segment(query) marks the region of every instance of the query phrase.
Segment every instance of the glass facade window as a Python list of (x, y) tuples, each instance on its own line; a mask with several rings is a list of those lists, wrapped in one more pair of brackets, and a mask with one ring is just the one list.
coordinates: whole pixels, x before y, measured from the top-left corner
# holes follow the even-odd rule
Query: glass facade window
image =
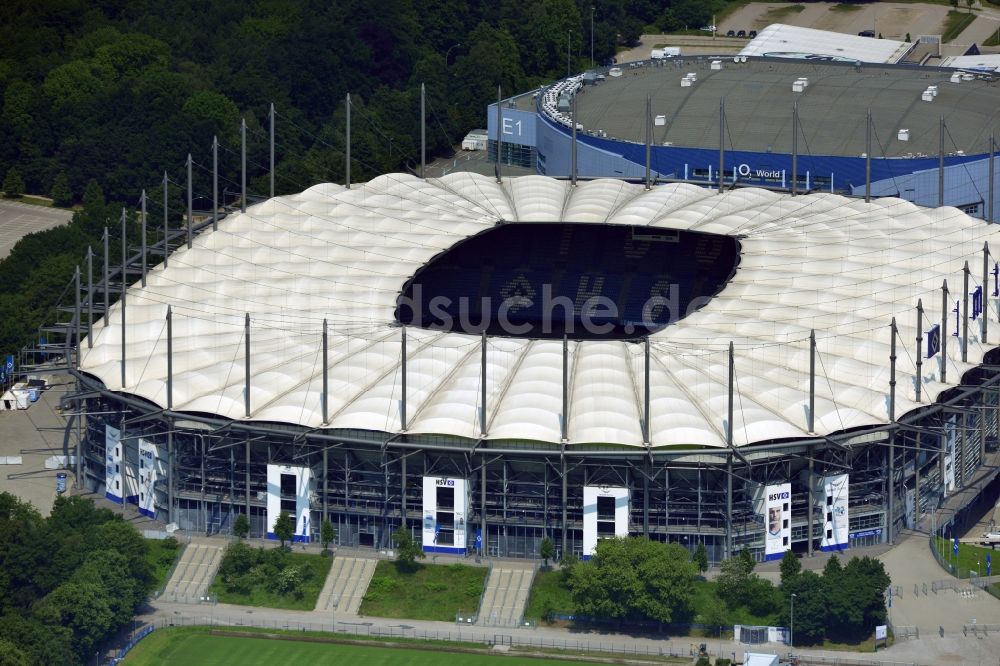
[[(509, 142), (503, 142), (502, 147), (502, 164), (512, 166), (516, 166), (528, 168), (535, 168), (537, 159), (536, 147)], [(490, 140), (488, 144), (488, 161), (495, 162), (496, 158), (497, 149), (495, 140)]]

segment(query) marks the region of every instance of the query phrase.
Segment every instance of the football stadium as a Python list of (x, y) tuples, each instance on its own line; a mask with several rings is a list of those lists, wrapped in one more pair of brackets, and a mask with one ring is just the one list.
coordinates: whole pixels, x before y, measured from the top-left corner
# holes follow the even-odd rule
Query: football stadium
[(953, 207), (923, 208), (899, 197), (853, 198), (823, 190), (800, 195), (726, 183), (721, 191), (688, 183), (633, 184), (621, 179), (564, 180), (538, 175), (505, 179), (456, 172), (435, 180), (395, 174), (351, 186), (320, 184), (298, 194), (275, 197), (203, 227), (158, 265), (125, 271), (127, 289), (103, 317), (88, 314), (101, 293), (92, 290), (76, 305), (78, 410), (85, 415), (78, 472), (84, 486), (184, 529), (228, 533), (237, 514), (250, 516), (253, 536), (267, 535), (281, 510), (296, 516), (296, 540), (316, 540), (321, 521), (329, 517), (345, 546), (391, 549), (391, 531), (405, 525), (429, 552), (536, 558), (541, 540), (549, 536), (562, 553), (587, 557), (601, 536), (634, 534), (708, 549), (713, 561), (746, 546), (757, 558), (881, 543), (962, 488), (996, 450), (998, 419), (998, 228)]
[(988, 187), (990, 168), (996, 177), (994, 129), (1000, 124), (1000, 96), (996, 70), (997, 56), (945, 58), (941, 66), (921, 65), (930, 53), (922, 45), (844, 35), (788, 26), (769, 26), (737, 56), (666, 56), (591, 70), (504, 100), (488, 109), (489, 154), (496, 156), (498, 137), (503, 163), (531, 168), (543, 175), (570, 177), (573, 170), (580, 177), (642, 179), (648, 175), (657, 182), (688, 182), (705, 186), (754, 186), (774, 189), (895, 197), (927, 206), (951, 205), (977, 217), (995, 221), (1000, 197)]

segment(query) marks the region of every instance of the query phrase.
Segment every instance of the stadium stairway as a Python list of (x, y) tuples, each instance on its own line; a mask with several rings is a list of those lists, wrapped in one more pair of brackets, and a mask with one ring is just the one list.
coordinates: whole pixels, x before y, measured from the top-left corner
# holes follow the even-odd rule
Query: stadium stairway
[(350, 614), (357, 614), (363, 597), (366, 592), (376, 568), (377, 560), (369, 557), (358, 557), (338, 554), (334, 559), (328, 575), (315, 607), (315, 611), (331, 611)]
[(160, 598), (165, 601), (184, 603), (198, 603), (205, 595), (221, 562), (223, 551), (222, 544), (216, 540), (202, 540), (194, 538), (185, 548), (177, 565)]
[(486, 583), (486, 588), (479, 611), (477, 624), (484, 626), (516, 626), (520, 624), (525, 610), (536, 568), (533, 564), (503, 561), (494, 563)]

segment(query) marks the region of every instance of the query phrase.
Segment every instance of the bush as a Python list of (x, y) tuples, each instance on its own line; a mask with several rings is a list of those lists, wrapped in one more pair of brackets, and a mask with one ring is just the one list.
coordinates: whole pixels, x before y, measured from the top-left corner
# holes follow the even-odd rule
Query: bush
[(21, 197), (24, 193), (25, 187), (25, 183), (21, 175), (16, 169), (12, 167), (7, 172), (3, 182), (3, 187), (4, 193), (7, 198), (16, 198)]
[(222, 561), (219, 568), (219, 575), (224, 583), (228, 584), (233, 580), (248, 574), (258, 562), (258, 552), (243, 542), (233, 542), (227, 547)]

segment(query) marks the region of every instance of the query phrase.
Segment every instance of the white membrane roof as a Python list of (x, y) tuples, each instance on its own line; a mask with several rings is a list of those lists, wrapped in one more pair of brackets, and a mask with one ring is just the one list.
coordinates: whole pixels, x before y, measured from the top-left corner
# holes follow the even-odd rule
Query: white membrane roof
[[(350, 188), (323, 183), (296, 195), (278, 197), (223, 220), (216, 232), (207, 231), (149, 272), (146, 288), (134, 283), (127, 293), (125, 385), (121, 382), (121, 305), (95, 326), (92, 350), (82, 345), (81, 367), (112, 390), (138, 395), (164, 408), (167, 403), (167, 306), (173, 309), (173, 409), (242, 420), (391, 433), (401, 432), (401, 330), (393, 320), (395, 300), (408, 277), (437, 254), (502, 220), (626, 224), (739, 236), (742, 256), (734, 278), (705, 307), (650, 337), (650, 445), (726, 445), (730, 340), (735, 350), (734, 444), (808, 436), (810, 329), (817, 335), (815, 430), (819, 435), (887, 422), (891, 318), (899, 324), (896, 416), (916, 408), (914, 386), (919, 380), (926, 405), (984, 358), (978, 322), (969, 321), (968, 362), (963, 364), (952, 309), (962, 299), (964, 262), (972, 267), (970, 290), (981, 283), (983, 242), (1000, 248), (999, 230), (952, 208), (926, 209), (893, 197), (866, 202), (825, 193), (793, 197), (755, 188), (722, 193), (681, 183), (645, 188), (611, 179), (578, 184), (534, 175), (503, 181), (468, 173), (454, 173), (435, 181), (390, 174)], [(568, 414), (562, 415), (562, 341), (489, 338), (486, 353), (487, 423), (480, 423), (481, 339), (477, 336), (407, 327), (407, 433), (560, 443), (562, 418), (568, 418), (568, 443), (643, 446), (644, 345), (623, 341), (569, 341)], [(917, 300), (924, 300), (924, 331), (942, 319), (942, 283), (946, 278), (951, 288), (947, 303), (947, 383), (941, 382), (940, 355), (925, 361), (916, 379)], [(324, 318), (329, 324), (329, 420), (322, 424), (322, 331)], [(244, 314), (250, 312), (250, 417), (244, 414)], [(991, 336), (1000, 336), (995, 299), (987, 298)]]
[(784, 24), (771, 24), (766, 27), (740, 51), (740, 55), (802, 58), (831, 57), (840, 60), (858, 61), (868, 63), (897, 63), (914, 47), (912, 43), (873, 38)]

